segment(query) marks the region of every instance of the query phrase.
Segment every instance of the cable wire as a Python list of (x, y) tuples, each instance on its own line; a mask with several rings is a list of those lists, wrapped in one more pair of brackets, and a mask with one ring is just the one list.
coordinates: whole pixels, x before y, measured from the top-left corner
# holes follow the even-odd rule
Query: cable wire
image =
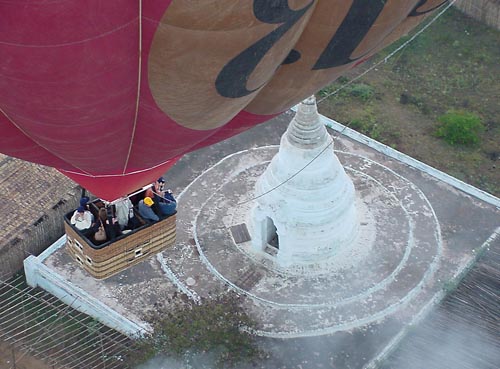
[[(379, 61), (362, 73), (332, 92), (317, 101), (317, 105), (324, 101), (326, 99), (334, 95), (371, 71), (381, 64), (386, 62), (400, 51), (406, 47), (447, 11), (457, 0), (451, 0), (447, 6), (442, 10), (424, 26), (409, 39), (384, 58)], [(305, 166), (298, 170), (298, 171), (282, 182), (263, 193), (237, 204), (239, 206), (258, 199), (270, 193), (288, 182), (297, 176), (316, 160), (319, 156), (329, 148), (339, 136), (343, 134), (345, 130), (349, 127), (350, 123), (349, 121), (333, 138), (333, 140), (319, 153), (310, 160)]]
[(388, 55), (373, 65), (362, 73), (338, 88), (334, 91), (328, 94), (319, 100), (316, 104), (319, 104), (328, 98), (336, 94), (340, 91), (359, 79), (383, 63), (387, 63), (387, 61), (400, 51), (406, 47), (418, 37), (422, 33), (429, 27), (449, 9), (457, 0), (451, 0), (447, 6), (442, 10), (424, 26), (409, 39), (402, 44)]

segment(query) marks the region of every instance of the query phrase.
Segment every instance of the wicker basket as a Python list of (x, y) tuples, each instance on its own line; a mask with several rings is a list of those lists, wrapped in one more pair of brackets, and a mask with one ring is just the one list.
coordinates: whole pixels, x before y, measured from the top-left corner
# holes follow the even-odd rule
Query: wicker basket
[(145, 225), (127, 234), (122, 235), (112, 241), (108, 241), (102, 245), (97, 246), (93, 244), (85, 237), (81, 234), (65, 218), (65, 229), (67, 237), (66, 247), (72, 257), (86, 270), (96, 279), (104, 279), (122, 271), (131, 266), (141, 262), (148, 257), (157, 253), (171, 246), (175, 243), (176, 233), (176, 216), (175, 214), (154, 223)]

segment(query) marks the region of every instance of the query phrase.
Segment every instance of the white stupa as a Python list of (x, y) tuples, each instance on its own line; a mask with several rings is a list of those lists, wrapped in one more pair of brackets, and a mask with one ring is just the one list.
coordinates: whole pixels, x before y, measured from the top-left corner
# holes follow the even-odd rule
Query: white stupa
[(317, 110), (315, 97), (313, 96), (299, 104), (297, 113), (281, 140), (279, 151), (256, 184), (256, 196), (263, 194), (252, 209), (251, 218), (252, 247), (255, 252), (266, 252), (275, 256), (278, 266), (293, 270), (296, 266), (300, 271), (310, 266), (317, 267), (324, 263), (331, 263), (339, 251), (351, 246), (358, 232), (359, 225), (355, 204), (355, 191), (352, 181), (346, 174), (333, 149), (333, 140), (320, 120)]

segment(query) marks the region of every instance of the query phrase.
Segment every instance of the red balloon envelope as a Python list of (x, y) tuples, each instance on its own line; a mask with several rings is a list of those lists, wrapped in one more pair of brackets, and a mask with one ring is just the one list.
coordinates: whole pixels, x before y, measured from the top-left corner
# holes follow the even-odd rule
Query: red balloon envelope
[(0, 151), (8, 155), (56, 168), (98, 196), (110, 200), (131, 192), (160, 176), (183, 154), (229, 137), (267, 120), (304, 99), (412, 28), (431, 11), (443, 4), (444, 0), (352, 0), (348, 1), (308, 0), (92, 0), (38, 1), (9, 0), (0, 2)]

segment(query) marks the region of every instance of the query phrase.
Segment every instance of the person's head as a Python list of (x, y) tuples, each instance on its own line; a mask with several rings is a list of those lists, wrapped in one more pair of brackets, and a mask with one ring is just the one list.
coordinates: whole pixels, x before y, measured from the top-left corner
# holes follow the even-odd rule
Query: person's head
[(98, 214), (99, 219), (104, 222), (107, 220), (107, 212), (105, 208), (100, 208)]
[(145, 204), (149, 207), (151, 207), (154, 203), (154, 201), (149, 197), (145, 197), (144, 200), (144, 204)]
[(88, 205), (89, 199), (90, 198), (85, 196), (80, 199), (80, 206), (85, 208)]
[(163, 190), (164, 184), (165, 186), (165, 181), (163, 177), (161, 177), (157, 179), (156, 184), (157, 188), (161, 190)]
[(85, 209), (83, 206), (79, 206), (77, 209), (78, 212), (80, 213), (84, 213)]

